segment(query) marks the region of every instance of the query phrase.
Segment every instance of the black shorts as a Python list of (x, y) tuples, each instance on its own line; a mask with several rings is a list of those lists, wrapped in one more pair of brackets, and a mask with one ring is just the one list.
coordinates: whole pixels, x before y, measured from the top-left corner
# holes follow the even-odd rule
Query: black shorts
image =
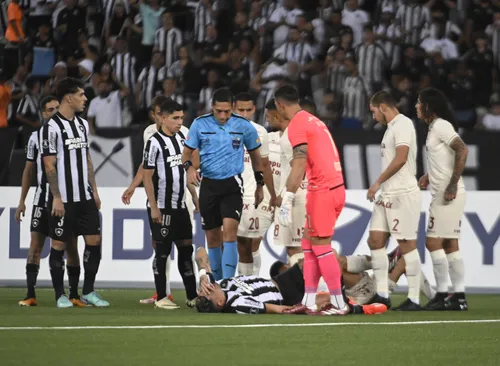
[(45, 236), (49, 236), (49, 217), (50, 215), (46, 207), (40, 206), (33, 206), (31, 218), (30, 231), (39, 233)]
[(210, 230), (222, 226), (222, 222), (224, 218), (231, 218), (240, 221), (243, 205), (243, 181), (241, 175), (221, 180), (214, 180), (203, 177), (200, 187), (199, 200), (200, 212), (202, 219), (202, 226), (203, 230)]
[(303, 274), (298, 264), (295, 265), (278, 275), (272, 278), (276, 283), (284, 300), (283, 301), (283, 305), (292, 306), (297, 304), (301, 302), (304, 296), (305, 291), (304, 286)]
[[(101, 235), (101, 230), (100, 215), (94, 200), (70, 203), (64, 203), (65, 212), (64, 217), (61, 218), (49, 215), (49, 235), (54, 240), (67, 242), (74, 237), (90, 235)], [(52, 201), (49, 202), (48, 212), (52, 212)]]
[(147, 210), (152, 236), (155, 241), (160, 242), (186, 240), (192, 240), (193, 231), (192, 226), (191, 217), (187, 209), (160, 209), (162, 216), (162, 224), (153, 223), (151, 216), (151, 210), (148, 206)]

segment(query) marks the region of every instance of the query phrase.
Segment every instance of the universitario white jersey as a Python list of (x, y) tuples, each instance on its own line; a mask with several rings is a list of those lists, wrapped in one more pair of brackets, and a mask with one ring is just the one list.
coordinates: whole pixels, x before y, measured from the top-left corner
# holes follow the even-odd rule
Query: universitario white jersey
[[(244, 159), (244, 170), (242, 174), (244, 186), (244, 198), (251, 199), (249, 198), (254, 198), (256, 188), (256, 184), (254, 174), (249, 152), (245, 148)], [(267, 130), (262, 126), (252, 121), (249, 122), (256, 128), (259, 137), (261, 141), (260, 154), (262, 158), (269, 158), (269, 140)], [(265, 195), (267, 190), (264, 186)]]
[(26, 146), (26, 160), (32, 162), (36, 163), (37, 175), (37, 186), (34, 197), (33, 204), (34, 206), (38, 206), (45, 207), (47, 201), (49, 189), (45, 174), (42, 168), (42, 163), (40, 147), (41, 128), (32, 133)]
[(92, 189), (89, 183), (88, 168), (89, 142), (88, 136), (89, 126), (87, 121), (79, 117), (75, 116), (71, 122), (59, 113), (56, 113), (42, 128), (41, 144), (42, 148), (42, 157), (47, 156), (57, 156), (57, 170), (59, 189), (61, 194), (61, 198), (64, 203), (80, 202), (93, 199), (93, 194)]
[[(454, 170), (455, 156), (454, 150), (450, 148), (451, 142), (459, 136), (453, 127), (451, 123), (443, 119), (439, 118), (430, 123), (426, 143), (427, 165), (431, 193), (444, 192), (449, 183)], [(458, 194), (466, 190), (461, 176), (457, 184)]]
[(270, 280), (254, 276), (239, 276), (217, 281), (227, 296), (227, 301), (222, 312), (246, 314), (258, 314), (265, 313), (265, 304), (270, 304), (281, 305), (284, 300), (279, 290), (274, 283)]
[(402, 114), (398, 114), (393, 120), (388, 123), (381, 145), (382, 165), (383, 172), (396, 156), (396, 147), (405, 145), (409, 147), (407, 161), (399, 171), (382, 184), (381, 191), (384, 195), (397, 195), (412, 192), (418, 187), (416, 176), (416, 165), (417, 149), (416, 132), (412, 120)]
[[(275, 194), (279, 194), (279, 190), (281, 181), (281, 155), (280, 136), (280, 132), (273, 132), (268, 134), (269, 140), (269, 160), (271, 168), (273, 175), (273, 181), (275, 192)], [(266, 201), (264, 202), (269, 202), (270, 197), (265, 196)], [(264, 193), (268, 193), (266, 189)]]
[[(283, 133), (280, 139), (280, 144), (281, 152), (280, 156), (281, 164), (281, 176), (280, 185), (279, 191), (281, 195), (285, 193), (286, 189), (286, 184), (288, 176), (291, 170), (291, 163), (293, 159), (293, 148), (288, 137), (288, 127)], [(295, 197), (300, 199), (301, 198), (305, 199), (307, 191), (307, 187), (308, 183), (307, 178), (304, 178), (301, 185), (297, 191)]]
[(182, 126), (180, 131), (172, 136), (168, 136), (160, 130), (149, 138), (144, 149), (143, 164), (144, 169), (155, 169), (153, 176), (153, 182), (158, 208), (163, 209), (183, 209), (187, 208), (185, 200), (186, 199), (187, 181), (186, 173), (182, 165), (182, 155), (184, 147), (184, 142), (188, 133), (188, 129)]

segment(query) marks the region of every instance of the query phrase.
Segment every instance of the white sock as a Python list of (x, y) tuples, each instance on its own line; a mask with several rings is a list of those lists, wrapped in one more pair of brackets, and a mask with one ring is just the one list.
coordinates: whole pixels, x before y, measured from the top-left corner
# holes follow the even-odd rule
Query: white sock
[(397, 285), (398, 284), (389, 278), (388, 281), (388, 285), (389, 293), (392, 293), (394, 289)]
[(347, 265), (347, 272), (354, 273), (360, 273), (370, 269), (372, 269), (372, 264), (365, 255), (351, 255), (353, 256), (348, 256), (346, 257)]
[(260, 251), (258, 250), (252, 253), (253, 259), (253, 275), (254, 275), (258, 276), (260, 274), (261, 264), (261, 260)]
[(339, 309), (344, 309), (345, 305), (345, 301), (344, 300), (343, 295), (331, 295), (331, 304), (338, 308)]
[(309, 308), (313, 308), (316, 304), (316, 293), (305, 293), (303, 298), (301, 303)]
[(447, 254), (447, 256), (449, 267), (449, 273), (452, 285), (452, 289), (453, 293), (459, 293), (465, 291), (465, 276), (464, 263), (459, 250), (458, 251)]
[(428, 300), (430, 300), (434, 298), (436, 294), (436, 292), (430, 285), (430, 284), (425, 275), (424, 272), (421, 272), (420, 281), (420, 291), (426, 296)]
[(405, 260), (406, 265), (406, 269), (405, 271), (408, 283), (408, 298), (416, 304), (419, 304), (420, 288), (421, 267), (421, 263), (419, 254), (417, 249), (415, 249), (410, 252), (403, 255)]
[(448, 261), (444, 249), (441, 249), (430, 252), (433, 265), (433, 270), (436, 283), (437, 293), (446, 293), (448, 290)]
[(239, 275), (249, 276), (253, 274), (253, 263), (243, 263), (239, 262), (238, 265), (238, 271)]
[(381, 248), (383, 249), (371, 250), (371, 258), (372, 266), (377, 287), (377, 294), (385, 298), (389, 298), (388, 280), (388, 276), (387, 276), (389, 265), (386, 248)]
[(304, 254), (302, 253), (298, 253), (296, 254), (295, 254), (290, 257), (289, 258), (289, 264), (292, 266), (296, 264), (299, 260), (304, 259)]
[(167, 278), (166, 286), (166, 290), (167, 296), (171, 294), (170, 277), (170, 272), (171, 260), (171, 256), (169, 255), (167, 259), (166, 268), (166, 280)]

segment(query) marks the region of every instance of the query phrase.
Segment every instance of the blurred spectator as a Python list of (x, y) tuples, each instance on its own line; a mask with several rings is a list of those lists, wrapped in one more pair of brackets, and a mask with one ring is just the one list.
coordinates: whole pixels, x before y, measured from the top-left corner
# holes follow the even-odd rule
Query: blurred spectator
[(422, 40), (422, 35), (427, 35), (431, 20), (429, 9), (423, 5), (423, 0), (408, 0), (406, 4), (399, 5), (396, 15), (396, 20), (400, 23), (404, 39), (404, 43), (415, 45), (419, 45)]
[(353, 57), (349, 55), (345, 60), (345, 63), (350, 73), (350, 75), (346, 77), (343, 90), (343, 106), (341, 126), (345, 128), (362, 128), (366, 121), (368, 104), (368, 97), (363, 79), (359, 74), (356, 62)]
[(16, 130), (12, 128), (8, 128), (8, 108), (12, 97), (13, 85), (11, 82), (6, 82), (4, 74), (0, 72), (0, 186), (8, 185), (8, 183), (10, 160), (12, 155), (12, 151), (16, 137)]
[(239, 48), (234, 48), (230, 53), (230, 58), (228, 62), (228, 67), (222, 71), (222, 74), (225, 75), (224, 84), (230, 87), (234, 94), (248, 91), (250, 78), (249, 65), (243, 62), (244, 61), (243, 56)]
[(198, 115), (212, 112), (211, 111), (212, 101), (212, 93), (220, 87), (220, 76), (218, 71), (214, 69), (215, 70), (209, 70), (207, 75), (208, 85), (200, 90), (199, 103)]
[(401, 26), (394, 22), (394, 11), (392, 6), (385, 6), (382, 10), (379, 24), (374, 28), (375, 38), (378, 44), (382, 46), (388, 59), (388, 65), (390, 69), (394, 69), (398, 67), (401, 61), (401, 49), (400, 45), (402, 40)]
[(340, 45), (342, 36), (348, 32), (351, 36), (352, 40), (352, 30), (349, 26), (342, 24), (342, 16), (340, 10), (334, 10), (331, 14), (330, 19), (325, 24), (325, 38), (326, 48), (330, 48), (330, 45), (337, 47)]
[(23, 12), (19, 4), (19, 0), (12, 0), (7, 9), (8, 22), (8, 26), (5, 34), (5, 38), (10, 42), (15, 43), (23, 43), (25, 39), (25, 34), (22, 27), (23, 21)]
[(449, 86), (447, 92), (455, 112), (457, 121), (460, 127), (466, 128), (470, 128), (474, 127), (476, 120), (475, 101), (471, 97), (476, 89), (475, 83), (478, 79), (475, 79), (472, 71), (468, 69), (466, 63), (462, 61), (459, 61), (449, 75)]
[(107, 7), (106, 10), (114, 5), (114, 7), (111, 11), (111, 15), (106, 12), (105, 31), (105, 38), (106, 44), (109, 48), (108, 49), (109, 53), (112, 53), (112, 48), (114, 47), (116, 39), (124, 30), (125, 22), (127, 18), (126, 8), (122, 2), (116, 2), (113, 0), (108, 0), (106, 4)]
[(67, 64), (63, 61), (59, 61), (54, 67), (50, 74), (51, 77), (46, 81), (43, 91), (44, 96), (49, 94), (56, 95), (56, 90), (58, 83), (62, 80), (67, 77)]
[(434, 32), (430, 33), (428, 37), (423, 40), (420, 46), (429, 54), (436, 52), (440, 52), (445, 60), (449, 60), (458, 58), (459, 54), (458, 48), (455, 42), (453, 41), (447, 36), (445, 23), (439, 23), (435, 24)]
[(489, 44), (494, 56), (494, 64), (497, 69), (500, 68), (500, 7), (494, 14), (493, 19), (493, 23), (486, 27), (485, 31), (489, 38)]
[(278, 5), (271, 15), (266, 26), (269, 32), (272, 32), (273, 36), (273, 48), (275, 49), (279, 47), (284, 43), (285, 43), (289, 35), (289, 26), (296, 26), (296, 17), (303, 14), (302, 10), (298, 8), (297, 0), (283, 0), (282, 5)]
[(348, 26), (352, 29), (353, 33), (353, 44), (355, 48), (358, 45), (362, 42), (362, 38), (363, 28), (369, 23), (370, 19), (369, 15), (365, 11), (358, 8), (358, 0), (347, 0), (344, 10), (342, 12), (342, 24)]
[(216, 68), (221, 71), (223, 70), (223, 66), (229, 59), (228, 46), (228, 42), (221, 37), (219, 37), (218, 32), (214, 25), (210, 24), (206, 26), (206, 36), (202, 51), (202, 59), (203, 67), (205, 71), (209, 69)]
[(136, 104), (142, 109), (148, 109), (158, 89), (158, 83), (164, 79), (165, 73), (163, 54), (158, 51), (153, 53), (151, 64), (143, 68), (139, 76), (136, 88)]
[(362, 77), (368, 94), (370, 95), (382, 88), (384, 78), (386, 70), (389, 66), (385, 51), (382, 46), (375, 42), (374, 34), (372, 25), (366, 25), (363, 32), (363, 43), (358, 46), (355, 51), (356, 59), (358, 63), (358, 68), (360, 76)]
[(41, 90), (39, 81), (33, 78), (29, 78), (26, 82), (26, 87), (27, 91), (23, 98), (20, 101), (16, 113), (16, 119), (22, 127), (22, 138), (23, 146), (27, 143), (33, 131), (40, 127), (41, 116), (39, 108), (39, 99)]
[(173, 18), (172, 14), (169, 12), (164, 12), (162, 15), (162, 22), (163, 26), (156, 31), (154, 43), (154, 50), (157, 51), (163, 52), (165, 61), (165, 67), (168, 68), (175, 62), (179, 59), (179, 48), (183, 42), (183, 37), (181, 31), (177, 28), (174, 27)]
[(100, 128), (119, 128), (124, 127), (122, 121), (122, 117), (121, 98), (126, 96), (128, 92), (127, 90), (112, 90), (113, 86), (107, 80), (101, 79), (99, 82), (97, 90), (97, 95), (90, 103), (87, 115), (91, 134), (94, 135), (98, 133)]
[(207, 29), (207, 25), (211, 24), (214, 28), (216, 24), (218, 8), (218, 0), (200, 0), (195, 10), (194, 31), (194, 39), (195, 45), (200, 46), (204, 43), (207, 37), (206, 33)]
[(157, 92), (157, 95), (164, 95), (164, 96), (173, 100), (180, 104), (182, 106), (184, 106), (184, 99), (181, 93), (178, 92), (178, 88), (177, 81), (174, 77), (168, 77), (164, 79), (162, 83), (161, 89), (162, 90)]
[(490, 111), (484, 116), (482, 122), (482, 126), (487, 130), (500, 131), (500, 98), (497, 96), (492, 97), (492, 98)]
[(159, 0), (141, 0), (139, 6), (140, 13), (142, 21), (142, 44), (140, 64), (145, 67), (151, 60), (155, 37), (156, 32), (160, 26), (161, 22), (160, 18), (165, 9), (166, 8), (160, 6)]
[(117, 80), (125, 85), (125, 87), (129, 89), (135, 96), (136, 80), (137, 80), (136, 73), (137, 62), (136, 59), (128, 50), (126, 39), (123, 35), (119, 35), (116, 39), (115, 46), (116, 51), (115, 55), (111, 58), (111, 66), (116, 76)]

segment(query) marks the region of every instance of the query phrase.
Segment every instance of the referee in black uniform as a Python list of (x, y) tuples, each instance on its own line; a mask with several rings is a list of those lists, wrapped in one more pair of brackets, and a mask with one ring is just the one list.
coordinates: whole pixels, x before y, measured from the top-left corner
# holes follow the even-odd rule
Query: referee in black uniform
[(90, 155), (88, 142), (89, 128), (88, 122), (75, 115), (84, 110), (87, 99), (85, 95), (83, 82), (72, 78), (66, 78), (60, 82), (57, 88), (57, 97), (60, 102), (59, 111), (42, 127), (41, 142), (42, 155), (45, 172), (50, 191), (48, 203), (48, 210), (51, 214), (49, 221), (49, 232), (52, 242), (49, 260), (50, 270), (58, 307), (72, 307), (73, 305), (64, 294), (63, 275), (64, 275), (63, 260), (65, 245), (72, 237), (83, 236), (86, 244), (83, 258), (85, 274), (81, 300), (97, 307), (106, 307), (110, 304), (103, 299), (94, 290), (95, 279), (101, 258), (101, 237), (99, 209), (101, 205), (94, 176), (94, 171)]

